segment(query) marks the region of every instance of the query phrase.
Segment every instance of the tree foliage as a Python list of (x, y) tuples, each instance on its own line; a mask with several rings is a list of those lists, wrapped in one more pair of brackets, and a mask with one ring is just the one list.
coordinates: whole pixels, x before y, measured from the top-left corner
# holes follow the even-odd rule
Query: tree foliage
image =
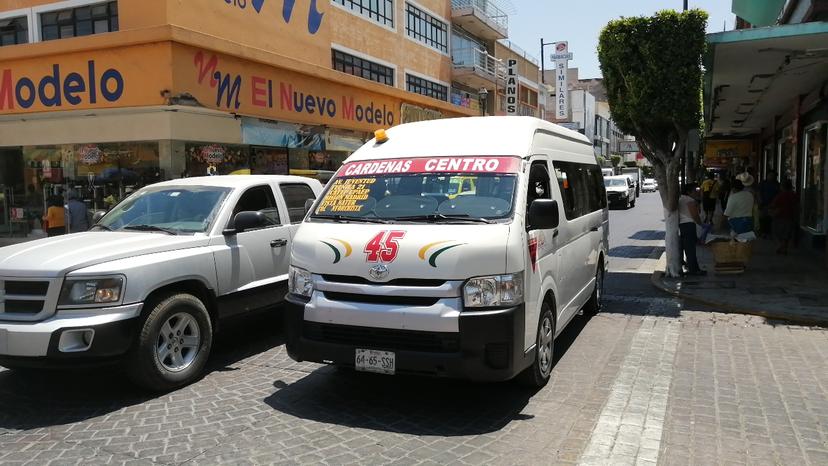
[(600, 34), (598, 55), (613, 119), (621, 130), (636, 137), (645, 156), (655, 158), (656, 153), (671, 154), (680, 141), (684, 143), (688, 130), (699, 127), (701, 119), (702, 56), (706, 45), (705, 32), (708, 14), (701, 10), (695, 9), (684, 12), (669, 10), (660, 11), (651, 17), (631, 17), (610, 21)]
[(611, 163), (613, 167), (618, 167), (622, 160), (622, 156), (618, 155), (611, 155)]

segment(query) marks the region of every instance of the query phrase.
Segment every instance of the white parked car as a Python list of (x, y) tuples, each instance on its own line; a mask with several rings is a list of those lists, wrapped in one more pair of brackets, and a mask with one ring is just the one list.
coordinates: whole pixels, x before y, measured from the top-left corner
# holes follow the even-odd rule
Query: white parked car
[[(423, 374), (489, 381), (510, 379), (518, 375), (527, 385), (544, 386), (552, 370), (555, 338), (582, 309), (592, 313), (599, 309), (607, 254), (608, 214), (602, 177), (589, 140), (580, 134), (532, 117), (485, 117), (435, 120), (401, 125), (382, 132), (349, 157), (314, 206), (297, 234), (292, 254), (286, 326), (288, 354), (295, 360), (328, 363), (387, 374)], [(475, 191), (451, 197), (451, 182), (458, 177), (471, 181)]]
[(42, 365), (71, 367), (75, 365), (120, 362), (134, 381), (151, 389), (164, 390), (189, 383), (200, 375), (209, 355), (215, 331), (225, 317), (280, 305), (286, 292), (290, 246), (305, 212), (305, 200), (315, 198), (323, 188), (317, 180), (288, 176), (218, 176), (167, 181), (142, 188), (113, 208), (89, 231), (0, 248), (0, 365), (11, 368)]
[(657, 190), (657, 185), (655, 180), (651, 178), (646, 178), (643, 183), (642, 186), (642, 192), (656, 192)]
[(604, 177), (604, 185), (607, 193), (607, 197), (610, 205), (615, 205), (627, 208), (634, 207), (636, 200), (634, 183), (631, 177), (627, 175), (618, 175), (620, 176)]

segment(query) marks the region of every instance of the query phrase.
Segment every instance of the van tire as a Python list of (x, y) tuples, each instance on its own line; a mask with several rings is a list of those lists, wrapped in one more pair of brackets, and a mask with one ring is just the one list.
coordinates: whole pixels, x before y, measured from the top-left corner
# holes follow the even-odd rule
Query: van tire
[[(173, 293), (161, 297), (151, 305), (152, 309), (143, 321), (138, 339), (128, 354), (126, 360), (127, 375), (133, 382), (152, 391), (165, 392), (188, 384), (194, 381), (201, 375), (210, 353), (213, 337), (213, 331), (209, 314), (203, 302), (193, 295), (184, 293)], [(175, 360), (172, 355), (161, 360), (162, 342), (172, 340), (167, 346), (167, 353), (171, 350), (177, 355)], [(169, 326), (170, 337), (162, 336), (161, 332), (165, 325)], [(190, 337), (186, 342), (183, 337)]]
[(636, 201), (634, 200), (630, 203), (630, 207), (633, 208), (635, 207), (636, 203)]
[(584, 314), (590, 317), (597, 315), (601, 311), (602, 307), (603, 294), (604, 276), (605, 272), (603, 266), (599, 264), (595, 278), (595, 287), (589, 299), (583, 308)]
[(532, 364), (517, 376), (517, 382), (521, 385), (531, 388), (539, 389), (546, 385), (549, 380), (552, 369), (554, 365), (555, 320), (550, 306), (548, 302), (544, 302), (541, 307), (540, 317), (536, 334), (536, 342), (534, 352), (534, 359)]

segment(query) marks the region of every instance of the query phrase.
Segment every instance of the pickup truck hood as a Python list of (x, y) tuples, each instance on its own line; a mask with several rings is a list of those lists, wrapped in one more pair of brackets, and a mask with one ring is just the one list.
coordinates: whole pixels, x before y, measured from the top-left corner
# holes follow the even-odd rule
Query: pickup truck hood
[[(292, 251), (291, 264), (317, 274), (356, 276), (373, 281), (382, 282), (400, 278), (458, 280), (476, 276), (500, 274), (506, 273), (507, 246), (509, 242), (511, 224), (345, 224), (307, 222), (302, 224), (295, 237)], [(369, 262), (367, 250), (373, 239), (390, 231), (404, 232), (396, 256), (389, 260), (381, 261), (388, 269), (388, 275), (380, 280), (370, 276), (368, 271), (380, 262)]]
[(113, 232), (97, 231), (58, 236), (0, 248), (0, 276), (29, 277), (59, 277), (68, 272), (104, 262), (147, 254), (208, 245), (209, 238), (205, 236), (175, 236), (162, 233), (136, 232)]
[(606, 191), (609, 192), (618, 192), (623, 193), (628, 192), (628, 188), (624, 187), (618, 187), (612, 186), (610, 187), (606, 187)]

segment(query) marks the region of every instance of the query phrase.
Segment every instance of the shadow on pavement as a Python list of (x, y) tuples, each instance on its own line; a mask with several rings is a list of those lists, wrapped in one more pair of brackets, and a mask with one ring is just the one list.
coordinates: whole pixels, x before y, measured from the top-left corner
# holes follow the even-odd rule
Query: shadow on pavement
[(629, 237), (629, 239), (638, 240), (664, 240), (666, 235), (664, 230), (643, 230), (637, 232)]
[(664, 252), (664, 247), (658, 246), (636, 246), (627, 245), (623, 246), (612, 247), (607, 253), (611, 257), (638, 259), (657, 258)]
[[(156, 398), (161, 398), (169, 395), (148, 392), (133, 384), (117, 366), (78, 370), (0, 370), (0, 430), (22, 430), (78, 422), (109, 413)], [(224, 326), (214, 342), (213, 350), (205, 372), (224, 371), (230, 366), (243, 359), (283, 344), (280, 313), (237, 318)]]
[[(513, 381), (497, 383), (476, 383), (460, 380), (407, 376), (389, 376), (357, 372), (349, 369), (324, 366), (290, 385), (279, 379), (273, 383), (280, 389), (264, 401), (277, 411), (303, 419), (344, 426), (417, 435), (454, 436), (475, 435), (498, 431), (511, 421), (532, 419), (520, 414), (537, 390), (525, 388)], [(556, 362), (563, 356), (589, 321), (586, 317), (577, 316), (556, 340)]]

